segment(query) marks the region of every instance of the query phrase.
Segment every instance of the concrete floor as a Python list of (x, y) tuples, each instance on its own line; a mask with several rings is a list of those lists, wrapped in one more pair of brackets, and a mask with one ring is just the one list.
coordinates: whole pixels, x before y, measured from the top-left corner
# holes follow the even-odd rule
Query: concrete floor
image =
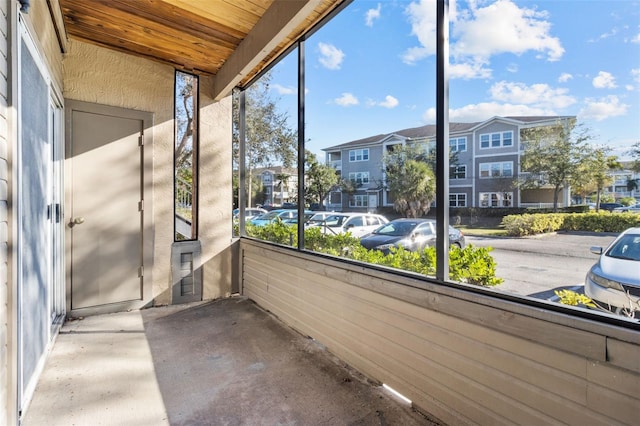
[(245, 298), (233, 298), (210, 302), (154, 308), (140, 311), (95, 316), (67, 322), (58, 337), (23, 420), (23, 425), (272, 425), (441, 425), (437, 421), (421, 414), (379, 386), (370, 382), (330, 354), (316, 342), (295, 332)]

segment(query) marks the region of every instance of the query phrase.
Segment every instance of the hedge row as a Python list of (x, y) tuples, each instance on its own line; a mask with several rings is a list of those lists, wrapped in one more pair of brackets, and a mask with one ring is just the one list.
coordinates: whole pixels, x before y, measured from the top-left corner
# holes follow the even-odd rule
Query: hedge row
[(630, 227), (640, 227), (640, 215), (633, 213), (612, 213), (605, 211), (600, 212), (578, 213), (522, 214), (524, 215), (513, 215), (505, 216), (502, 221), (502, 225), (510, 236), (524, 236), (559, 231), (578, 231), (601, 232), (610, 232), (619, 233)]
[[(305, 230), (305, 249), (316, 252), (324, 253), (372, 264), (380, 265), (413, 272), (429, 276), (435, 276), (436, 270), (436, 249), (432, 247), (426, 248), (422, 251), (414, 252), (400, 248), (386, 255), (379, 251), (366, 249), (360, 243), (358, 238), (352, 237), (350, 233), (334, 235), (323, 234), (320, 227), (312, 227)], [(496, 263), (490, 254), (491, 248), (474, 247), (469, 245), (463, 249), (452, 247), (449, 256), (449, 275), (451, 280), (459, 282), (483, 286), (495, 286), (504, 281), (495, 275), (496, 269)], [(277, 222), (266, 226), (254, 226), (247, 224), (246, 231), (249, 236), (283, 245), (298, 246), (297, 225), (287, 225), (281, 222)]]

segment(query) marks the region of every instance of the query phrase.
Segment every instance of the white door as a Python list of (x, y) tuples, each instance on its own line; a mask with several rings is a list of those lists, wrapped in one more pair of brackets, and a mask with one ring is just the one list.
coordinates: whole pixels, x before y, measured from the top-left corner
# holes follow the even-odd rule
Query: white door
[(375, 212), (378, 206), (377, 204), (378, 198), (377, 194), (369, 194), (368, 199), (368, 210), (371, 212)]
[(140, 119), (75, 109), (71, 113), (71, 139), (68, 143), (67, 158), (71, 165), (71, 211), (66, 220), (71, 229), (71, 310), (138, 300), (142, 299), (142, 243), (143, 215), (142, 194), (142, 150), (140, 144), (144, 124)]

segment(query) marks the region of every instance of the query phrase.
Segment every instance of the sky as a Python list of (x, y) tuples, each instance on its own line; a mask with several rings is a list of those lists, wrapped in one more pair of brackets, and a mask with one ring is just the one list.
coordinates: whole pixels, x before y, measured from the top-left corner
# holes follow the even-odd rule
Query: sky
[[(612, 153), (626, 160), (631, 145), (640, 141), (640, 0), (450, 0), (449, 118), (451, 122), (478, 122), (495, 116), (534, 115), (573, 115), (592, 137), (592, 144), (610, 146)], [(362, 138), (435, 123), (436, 5), (435, 0), (355, 0), (345, 10), (307, 39), (305, 46), (305, 134), (307, 148), (323, 157), (321, 149)], [(287, 111), (295, 126), (296, 72), (297, 51), (274, 67), (270, 88), (280, 107)]]

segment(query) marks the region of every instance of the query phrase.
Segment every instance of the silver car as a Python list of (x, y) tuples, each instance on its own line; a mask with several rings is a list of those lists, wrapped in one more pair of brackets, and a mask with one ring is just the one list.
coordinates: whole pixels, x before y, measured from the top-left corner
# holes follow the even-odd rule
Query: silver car
[(622, 232), (605, 250), (601, 247), (591, 247), (591, 252), (600, 256), (599, 260), (589, 271), (585, 280), (585, 294), (589, 297), (599, 306), (613, 311), (617, 313), (624, 313), (630, 316), (640, 316), (640, 265), (640, 228), (630, 228)]
[(637, 204), (629, 206), (619, 207), (613, 209), (613, 212), (627, 212), (640, 213), (640, 203)]
[(310, 222), (309, 226), (320, 226), (324, 234), (335, 235), (348, 232), (354, 237), (359, 238), (373, 231), (381, 225), (388, 223), (388, 220), (382, 215), (367, 213), (333, 213), (321, 219)]

